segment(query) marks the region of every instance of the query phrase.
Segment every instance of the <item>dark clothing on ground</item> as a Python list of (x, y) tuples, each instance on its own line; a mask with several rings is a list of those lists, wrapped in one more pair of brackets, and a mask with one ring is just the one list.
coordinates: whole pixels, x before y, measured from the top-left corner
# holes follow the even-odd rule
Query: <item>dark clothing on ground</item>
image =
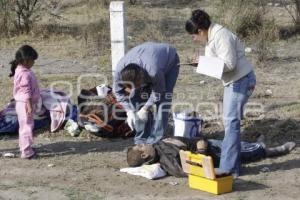
[[(160, 141), (152, 145), (156, 151), (156, 158), (152, 161), (160, 163), (162, 168), (170, 175), (178, 177), (184, 177), (187, 175), (183, 171), (181, 165), (179, 151), (182, 150), (190, 151), (196, 154), (197, 150), (197, 142), (202, 139), (191, 139), (179, 137), (172, 138), (179, 141), (183, 144), (176, 144), (168, 142)], [(265, 157), (266, 153), (265, 154), (265, 149), (260, 143), (255, 143), (241, 142), (242, 149), (241, 154), (241, 158), (242, 162), (247, 162), (256, 161), (261, 159)], [(207, 151), (207, 155), (212, 156), (215, 167), (219, 166), (221, 151), (221, 147), (222, 141), (218, 140), (207, 140), (208, 144)]]

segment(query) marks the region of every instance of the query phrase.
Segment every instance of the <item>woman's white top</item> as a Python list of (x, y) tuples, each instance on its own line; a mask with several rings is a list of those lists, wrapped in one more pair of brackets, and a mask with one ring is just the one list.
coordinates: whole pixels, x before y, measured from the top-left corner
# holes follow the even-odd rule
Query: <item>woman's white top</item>
[(233, 82), (238, 80), (243, 77), (249, 73), (253, 70), (253, 66), (247, 59), (245, 55), (245, 48), (236, 35), (221, 25), (212, 23), (208, 31), (208, 41), (205, 48), (205, 56), (212, 57), (217, 57), (224, 62), (224, 71), (222, 76), (222, 80), (224, 85), (225, 86)]

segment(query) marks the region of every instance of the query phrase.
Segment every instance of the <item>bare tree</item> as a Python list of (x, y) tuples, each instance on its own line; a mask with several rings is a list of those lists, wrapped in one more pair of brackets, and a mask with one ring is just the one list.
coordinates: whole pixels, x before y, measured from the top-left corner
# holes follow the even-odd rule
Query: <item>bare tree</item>
[(131, 5), (134, 5), (136, 2), (136, 0), (131, 0), (129, 1)]
[(40, 6), (39, 1), (40, 0), (15, 0), (15, 5), (14, 10), (16, 14), (16, 19), (15, 24), (18, 29), (22, 32), (24, 31), (29, 34), (30, 28), (33, 23), (38, 17), (38, 16), (37, 12)]
[(296, 14), (296, 18), (295, 22), (297, 26), (300, 26), (300, 0), (294, 0), (295, 5), (296, 9), (295, 7)]
[(29, 33), (35, 23), (40, 20), (42, 15), (48, 15), (54, 18), (59, 19), (66, 20), (60, 14), (61, 0), (0, 0), (0, 24), (2, 29), (0, 35), (4, 36), (8, 36), (12, 34), (19, 33)]
[(8, 36), (9, 32), (9, 24), (10, 18), (9, 7), (10, 3), (9, 5), (9, 0), (0, 0), (0, 24), (2, 28), (2, 29), (1, 33), (6, 36)]
[(281, 0), (282, 5), (283, 5), (288, 12), (292, 18), (296, 26), (299, 27), (300, 25), (300, 0)]

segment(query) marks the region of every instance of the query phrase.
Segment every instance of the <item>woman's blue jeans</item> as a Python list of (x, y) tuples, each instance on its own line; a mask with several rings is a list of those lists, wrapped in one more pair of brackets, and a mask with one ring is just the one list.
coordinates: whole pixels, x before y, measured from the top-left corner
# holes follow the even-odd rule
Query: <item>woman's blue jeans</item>
[(240, 154), (241, 150), (240, 133), (240, 127), (241, 121), (243, 114), (244, 107), (252, 93), (256, 84), (256, 77), (253, 71), (248, 74), (242, 78), (224, 87), (223, 108), (223, 119), (224, 123), (225, 135), (222, 144), (220, 166), (220, 168), (224, 171), (230, 172), (236, 176), (239, 176), (240, 172), (241, 162), (241, 158)]
[[(243, 141), (241, 141), (241, 153), (240, 155), (241, 159), (241, 163), (255, 162), (266, 157), (266, 152), (265, 148), (262, 144), (258, 143), (251, 143)], [(221, 154), (222, 142), (221, 140), (209, 139), (208, 140), (208, 155), (212, 156), (214, 164), (215, 167), (219, 167)]]

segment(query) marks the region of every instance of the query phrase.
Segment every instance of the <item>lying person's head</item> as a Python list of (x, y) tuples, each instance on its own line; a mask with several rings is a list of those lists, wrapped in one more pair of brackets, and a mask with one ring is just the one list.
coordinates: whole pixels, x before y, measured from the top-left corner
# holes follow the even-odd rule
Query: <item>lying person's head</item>
[(132, 147), (129, 147), (127, 151), (127, 162), (130, 167), (136, 167), (146, 163), (150, 164), (155, 162), (156, 154), (156, 152), (153, 146), (148, 144), (139, 144)]
[(197, 152), (198, 153), (206, 155), (207, 154), (207, 150), (208, 146), (207, 140), (201, 139), (203, 140), (199, 140), (196, 144)]

